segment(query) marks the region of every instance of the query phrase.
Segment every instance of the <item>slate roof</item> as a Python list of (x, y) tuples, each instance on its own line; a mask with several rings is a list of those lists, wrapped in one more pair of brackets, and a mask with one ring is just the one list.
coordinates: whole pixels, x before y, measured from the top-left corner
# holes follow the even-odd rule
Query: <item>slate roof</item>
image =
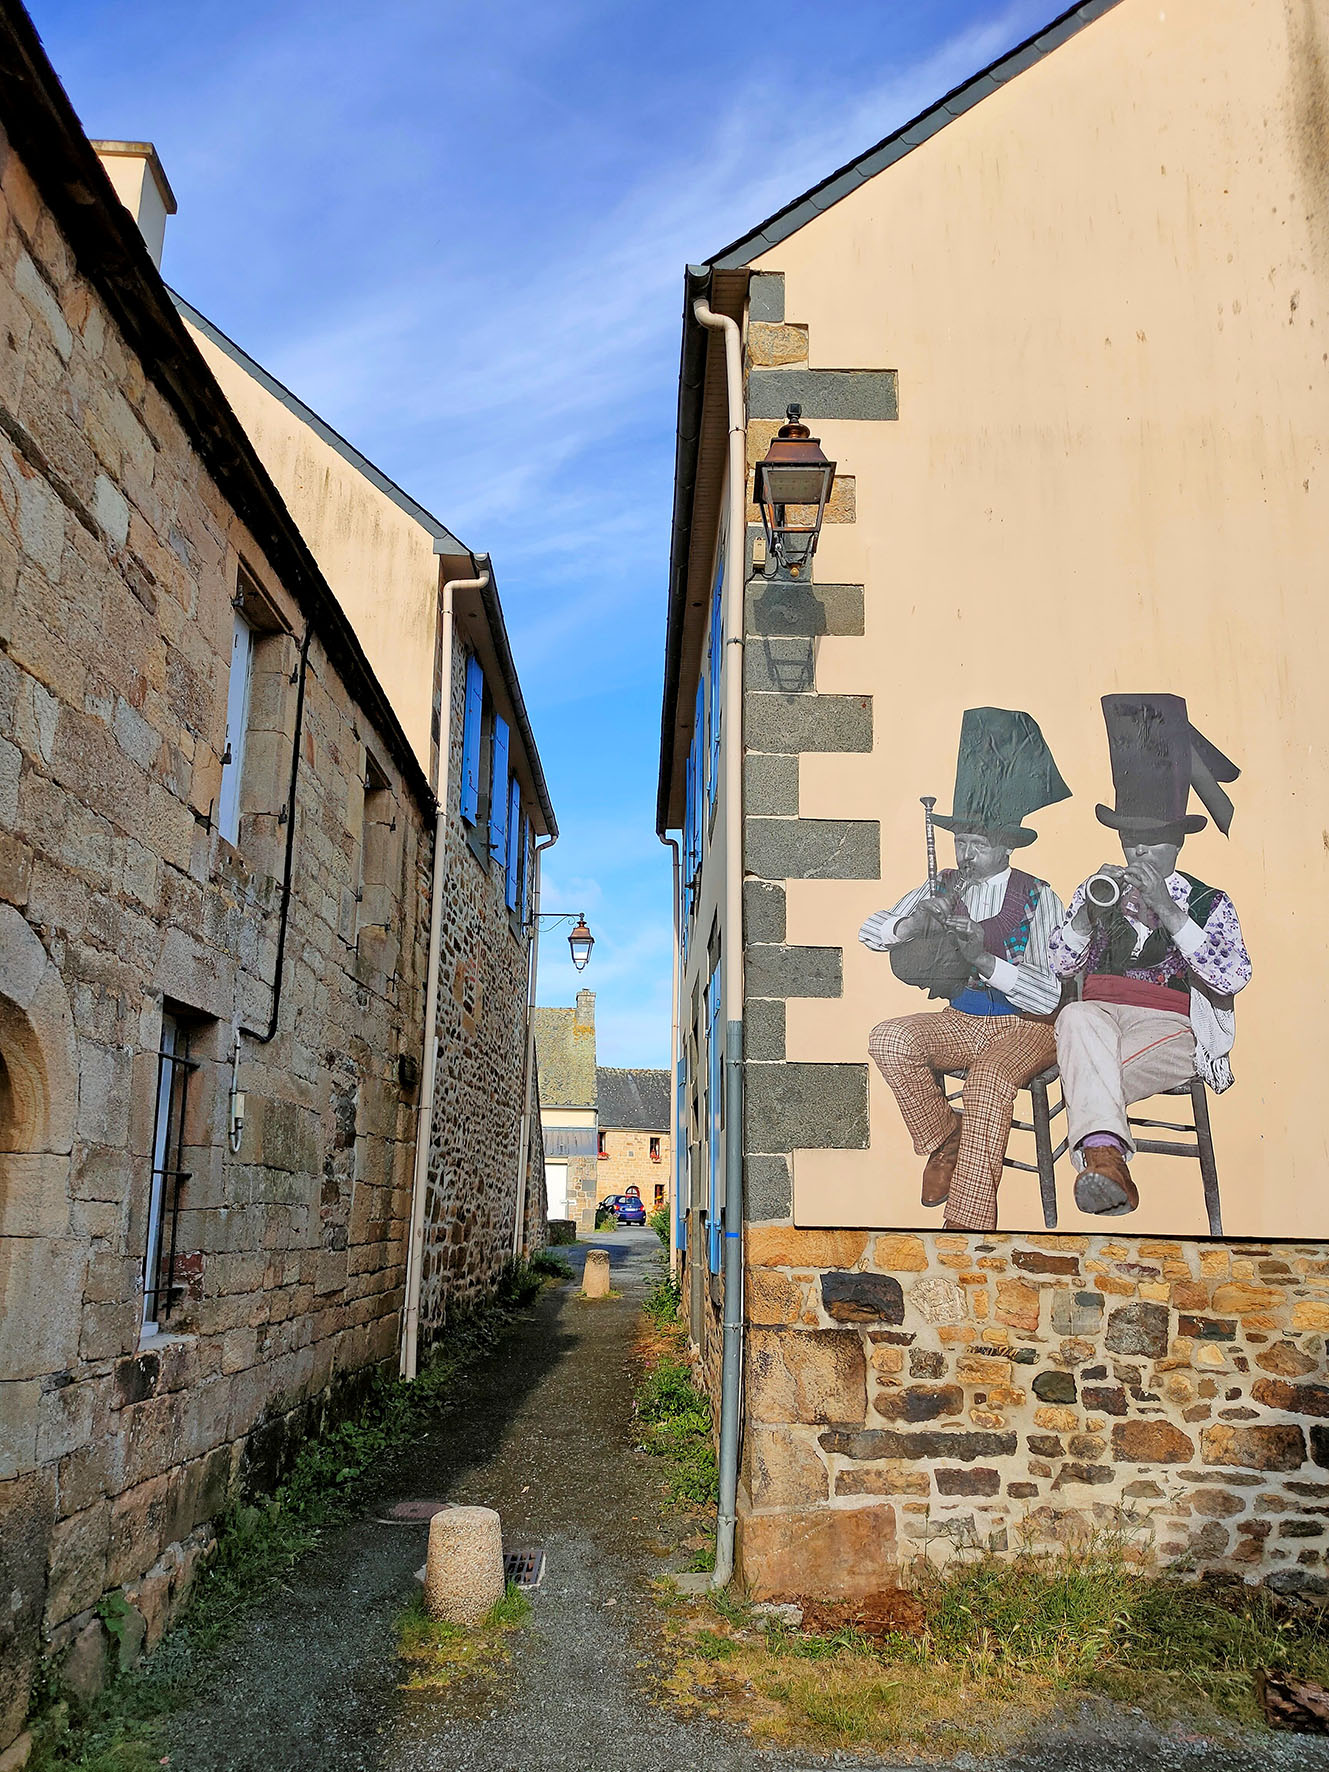
[(1050, 23), (942, 97), (937, 102), (791, 202), (710, 259), (711, 267), (728, 268), (744, 265), (774, 247), (878, 173), (888, 168), (1009, 80), (1038, 63), (1089, 24), (1118, 4), (1120, 0), (1083, 0), (1055, 17)]
[(536, 1007), (533, 1011), (538, 1082), (542, 1111), (558, 1108), (595, 1108), (597, 1079), (595, 1029), (593, 1021), (577, 1024), (574, 1007)]
[(665, 1132), (670, 1126), (669, 1077), (668, 1069), (640, 1069), (599, 1067), (596, 1072), (599, 1124), (601, 1128)]

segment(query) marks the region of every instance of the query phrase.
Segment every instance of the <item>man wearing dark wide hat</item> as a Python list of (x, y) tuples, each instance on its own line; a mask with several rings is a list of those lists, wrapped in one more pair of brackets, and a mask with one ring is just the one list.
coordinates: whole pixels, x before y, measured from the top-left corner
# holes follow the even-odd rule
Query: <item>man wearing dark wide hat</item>
[(1136, 1150), (1127, 1118), (1129, 1104), (1201, 1076), (1216, 1093), (1232, 1084), (1229, 1055), (1236, 1035), (1233, 999), (1252, 974), (1234, 905), (1225, 893), (1176, 868), (1184, 838), (1205, 828), (1206, 816), (1187, 811), (1192, 788), (1225, 836), (1230, 829), (1233, 805), (1220, 783), (1236, 780), (1238, 768), (1189, 722), (1185, 700), (1171, 694), (1112, 694), (1103, 698), (1116, 805), (1096, 807), (1098, 820), (1118, 832), (1127, 865), (1105, 864), (1100, 871), (1121, 893), (1115, 904), (1097, 909), (1084, 882), (1073, 895), (1066, 921), (1051, 941), (1052, 964), (1061, 978), (1082, 977), (1082, 1001), (1066, 1004), (1057, 1022), (1056, 1039), (1072, 1157), (1078, 1171), (1075, 1200), (1085, 1212), (1114, 1215), (1134, 1210), (1139, 1196), (1128, 1165)]
[[(1037, 833), (1021, 822), (1030, 812), (1070, 796), (1036, 722), (1027, 712), (981, 707), (963, 712), (953, 811), (932, 821), (954, 834), (957, 867), (941, 873), (935, 895), (925, 882), (891, 909), (869, 917), (859, 932), (863, 944), (898, 957), (907, 944), (946, 949), (946, 962), (929, 982), (931, 995), (950, 999), (945, 1009), (882, 1021), (869, 1036), (869, 1050), (895, 1096), (916, 1151), (926, 1157), (921, 1200), (928, 1207), (946, 1202), (945, 1225), (954, 1230), (996, 1229), (997, 1196), (1016, 1091), (1056, 1060), (1052, 1024), (1061, 990), (1049, 962), (1049, 942), (1065, 911), (1047, 883), (1010, 865), (1011, 851), (1034, 842)], [(936, 1073), (965, 1067), (962, 1116), (952, 1111)], [(952, 930), (953, 942), (938, 933)]]

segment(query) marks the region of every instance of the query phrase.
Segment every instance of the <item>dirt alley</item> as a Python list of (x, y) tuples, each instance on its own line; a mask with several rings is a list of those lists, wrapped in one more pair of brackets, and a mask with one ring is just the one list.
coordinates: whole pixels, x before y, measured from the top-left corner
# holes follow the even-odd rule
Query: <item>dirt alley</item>
[[(288, 1586), (268, 1597), (220, 1660), (207, 1699), (171, 1719), (168, 1742), (173, 1772), (800, 1772), (815, 1764), (866, 1765), (856, 1757), (765, 1753), (711, 1722), (681, 1719), (652, 1701), (650, 1694), (651, 1580), (686, 1554), (662, 1555), (650, 1457), (634, 1450), (631, 1346), (638, 1310), (660, 1254), (654, 1232), (620, 1231), (564, 1251), (578, 1274), (588, 1245), (608, 1248), (616, 1297), (592, 1303), (577, 1297), (577, 1284), (551, 1287), (471, 1372), (455, 1407), (392, 1469), (375, 1504), (302, 1562)], [(511, 1665), (478, 1696), (402, 1692), (392, 1626), (424, 1557), (426, 1528), (381, 1523), (377, 1516), (407, 1497), (481, 1503), (501, 1511), (506, 1541), (544, 1547), (548, 1565), (529, 1625), (513, 1635)], [(1004, 1764), (1009, 1772), (1258, 1772), (1329, 1767), (1329, 1748), (1294, 1737), (1275, 1738), (1249, 1759), (1168, 1737), (1126, 1717), (1107, 1737), (1098, 1725), (1057, 1735)]]

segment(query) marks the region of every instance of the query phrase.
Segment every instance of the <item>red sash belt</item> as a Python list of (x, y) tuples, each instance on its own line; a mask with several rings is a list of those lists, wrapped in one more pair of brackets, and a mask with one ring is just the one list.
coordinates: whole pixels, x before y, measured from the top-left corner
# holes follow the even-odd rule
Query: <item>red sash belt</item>
[(1189, 1018), (1189, 993), (1145, 980), (1125, 976), (1090, 974), (1084, 980), (1083, 1000), (1110, 1002), (1163, 1011)]

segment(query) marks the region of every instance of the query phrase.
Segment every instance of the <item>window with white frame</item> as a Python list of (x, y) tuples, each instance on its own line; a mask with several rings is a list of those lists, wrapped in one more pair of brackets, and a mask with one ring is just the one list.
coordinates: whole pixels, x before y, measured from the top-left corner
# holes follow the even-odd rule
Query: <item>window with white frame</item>
[(217, 815), (218, 833), (231, 844), (238, 842), (240, 815), (240, 788), (248, 723), (255, 629), (243, 611), (236, 607), (233, 612), (232, 650), (228, 688), (226, 729)]

